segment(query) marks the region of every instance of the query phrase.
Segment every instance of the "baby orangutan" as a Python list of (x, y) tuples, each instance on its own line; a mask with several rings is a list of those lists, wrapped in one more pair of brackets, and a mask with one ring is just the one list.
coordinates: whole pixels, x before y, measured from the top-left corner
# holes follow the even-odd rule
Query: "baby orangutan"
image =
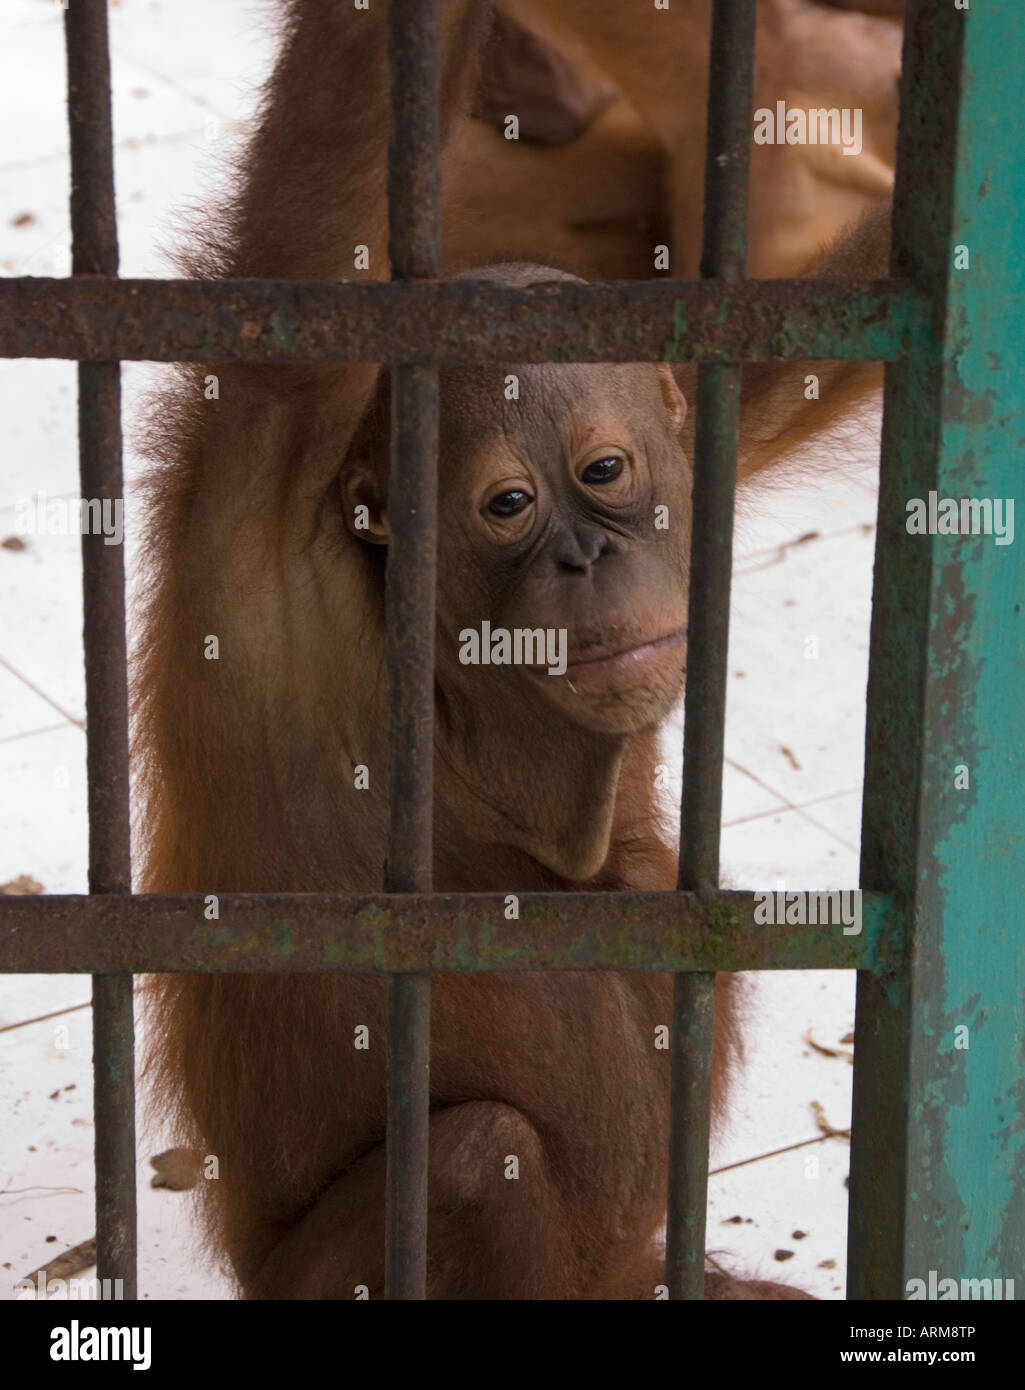
[[(436, 663), (434, 883), (438, 891), (673, 890), (677, 855), (660, 837), (655, 775), (658, 729), (682, 693), (686, 656), (690, 470), (679, 440), (686, 404), (667, 365), (484, 365), (442, 369)], [(250, 460), (242, 503), (223, 468), (203, 473), (198, 509), (185, 491), (161, 496), (170, 553), (162, 600), (175, 603), (169, 646), (151, 649), (142, 687), (149, 753), (161, 771), (158, 855), (147, 887), (203, 891), (380, 890), (385, 849), (386, 696), (382, 578), (388, 537), (386, 381), (383, 376), (345, 457), (318, 496), (296, 488), (292, 513), (272, 535), (260, 528), (284, 454)], [(498, 973), (436, 977), (432, 1000), (428, 1297), (462, 1299), (652, 1298), (664, 1278), (654, 1242), (667, 1203), (669, 1051), (656, 1048), (656, 1032), (671, 1021), (671, 978), (638, 973)], [(211, 1229), (249, 1298), (351, 1299), (359, 1285), (381, 1297), (384, 1277), (386, 980), (362, 975), (196, 975), (164, 979), (159, 988), (161, 1097), (185, 1120), (185, 1140), (220, 1159), (220, 1179), (203, 1184)], [(560, 633), (564, 658), (551, 674), (543, 645), (527, 664), (467, 663), (467, 632)], [(724, 977), (717, 988), (716, 1105), (736, 1043), (732, 989)], [(792, 1290), (709, 1275), (708, 1295), (725, 1299), (802, 1297)], [(472, 273), (518, 287), (557, 277), (558, 272), (516, 265)], [(200, 634), (220, 634), (220, 660), (204, 662)], [(203, 827), (184, 811), (200, 799)]]
[[(218, 393), (203, 391), (209, 363), (184, 368), (153, 411), (142, 640), (135, 668), (134, 776), (140, 798), (137, 891), (216, 893), (374, 891), (382, 888), (387, 816), (384, 576), (388, 528), (388, 384), (377, 367), (359, 363), (256, 367), (217, 364)], [(433, 883), (439, 891), (674, 890), (677, 854), (661, 835), (655, 786), (658, 730), (683, 689), (691, 477), (680, 437), (690, 370), (650, 366), (475, 366), (442, 368)], [(438, 976), (432, 993), (428, 1295), (433, 1298), (652, 1298), (664, 1275), (654, 1244), (667, 1196), (669, 1052), (656, 1047), (656, 1031), (671, 1022), (671, 979), (639, 971)], [(154, 983), (154, 1101), (179, 1122), (180, 1141), (219, 1159), (219, 1179), (201, 1183), (212, 1249), (229, 1261), (246, 1297), (349, 1299), (383, 1292), (387, 982), (380, 975), (172, 975)], [(291, 0), (279, 57), (233, 190), (177, 262), (188, 276), (388, 280), (386, 9)], [(878, 384), (875, 365), (839, 362), (745, 364), (738, 473), (741, 484), (825, 431)], [(451, 170), (455, 130), (472, 100), (491, 9), (477, 0), (444, 0), (440, 7), (442, 166)], [(685, 28), (708, 7), (700, 0), (629, 23), (640, 50), (630, 68), (650, 85), (649, 53), (658, 52), (670, 102), (680, 100), (680, 58), (693, 50), (656, 25), (675, 12)], [(834, 278), (867, 279), (887, 274), (888, 216), (871, 215), (819, 268)], [(736, 1046), (734, 981), (723, 976), (717, 990), (714, 1096), (720, 1111)], [(711, 1274), (707, 1294), (725, 1299), (801, 1297), (776, 1285), (745, 1284)], [(522, 287), (558, 273), (520, 265), (475, 273)], [(508, 222), (509, 259), (522, 258), (521, 207)], [(581, 12), (612, 24), (622, 7), (604, 2)], [(506, 636), (520, 665), (469, 660), (503, 654)], [(696, 252), (681, 233), (673, 239), (677, 266)], [(814, 401), (803, 390), (808, 370), (821, 384)]]

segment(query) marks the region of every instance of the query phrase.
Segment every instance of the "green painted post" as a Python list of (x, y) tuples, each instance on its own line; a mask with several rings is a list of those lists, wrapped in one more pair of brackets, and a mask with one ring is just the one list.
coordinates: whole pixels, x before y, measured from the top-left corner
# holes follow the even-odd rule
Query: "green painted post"
[(894, 1298), (953, 1291), (939, 1280), (958, 1280), (957, 1297), (986, 1296), (986, 1285), (961, 1287), (961, 1280), (1015, 1280), (1014, 1291), (991, 1285), (992, 1296), (1025, 1298), (1025, 538), (1018, 534), (908, 534), (909, 502), (930, 497), (964, 499), (1006, 508), (1023, 500), (1025, 425), (1025, 157), (1018, 112), (1025, 80), (1020, 0), (974, 0), (966, 11), (950, 0), (909, 0), (892, 271), (933, 295), (934, 316), (905, 361), (888, 366), (870, 674), (861, 886), (896, 894), (895, 923), (909, 930), (911, 946), (904, 968), (888, 976), (859, 975), (851, 1194), (849, 1298)]

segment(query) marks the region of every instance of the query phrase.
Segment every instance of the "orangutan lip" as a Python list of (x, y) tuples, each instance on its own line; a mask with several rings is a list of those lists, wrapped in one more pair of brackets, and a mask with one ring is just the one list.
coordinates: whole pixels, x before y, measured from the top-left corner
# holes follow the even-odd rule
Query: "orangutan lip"
[(592, 670), (613, 663), (628, 665), (641, 663), (657, 652), (682, 641), (686, 635), (686, 628), (680, 628), (659, 638), (614, 651), (603, 650), (593, 656), (585, 656), (568, 662), (566, 675), (570, 677), (584, 675)]

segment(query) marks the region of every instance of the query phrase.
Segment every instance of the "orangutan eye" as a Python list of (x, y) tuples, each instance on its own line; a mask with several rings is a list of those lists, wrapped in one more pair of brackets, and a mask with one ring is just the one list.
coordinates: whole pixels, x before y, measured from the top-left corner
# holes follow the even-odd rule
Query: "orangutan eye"
[(613, 481), (620, 476), (623, 470), (623, 459), (617, 456), (611, 456), (591, 462), (583, 471), (581, 475), (581, 480), (588, 485), (599, 485)]
[(505, 518), (513, 516), (523, 511), (534, 500), (531, 494), (521, 489), (513, 489), (500, 493), (491, 499), (487, 505), (488, 512), (497, 517)]

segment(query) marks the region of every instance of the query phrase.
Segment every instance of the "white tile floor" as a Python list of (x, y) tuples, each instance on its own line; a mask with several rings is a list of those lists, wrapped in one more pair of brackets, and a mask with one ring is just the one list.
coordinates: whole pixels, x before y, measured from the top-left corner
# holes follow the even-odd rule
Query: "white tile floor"
[[(863, 725), (875, 508), (876, 417), (870, 413), (853, 442), (824, 448), (791, 486), (767, 490), (743, 503), (734, 577), (722, 863), (733, 887), (852, 886), (857, 884)], [(0, 477), (0, 884), (28, 874), (47, 892), (84, 892), (86, 859), (84, 707), (78, 538), (30, 535), (13, 548), (17, 501), (44, 491), (49, 498), (76, 495), (74, 366), (58, 362), (0, 362), (0, 402), (5, 444)], [(825, 1298), (842, 1296), (848, 1143), (834, 1136), (769, 1158), (762, 1156), (819, 1137), (819, 1115), (830, 1129), (846, 1130), (850, 1114), (849, 1034), (853, 1021), (853, 979), (843, 972), (777, 973), (758, 976), (751, 1008), (748, 1063), (730, 1134), (718, 1145), (715, 1165), (741, 1164), (711, 1181), (708, 1242), (747, 1271), (791, 1280)], [(115, 0), (111, 12), (122, 274), (167, 274), (161, 251), (174, 239), (171, 212), (199, 199), (248, 105), (269, 53), (260, 7), (245, 0)], [(93, 1234), (89, 979), (38, 976), (0, 978), (0, 1298), (10, 1297), (13, 1281)], [(0, 24), (0, 271), (5, 274), (67, 274), (67, 163), (60, 8), (56, 0), (6, 0)], [(142, 1130), (139, 1169), (141, 1290), (147, 1298), (229, 1298), (231, 1285), (196, 1252), (186, 1196), (149, 1188), (148, 1156), (163, 1147), (158, 1124)], [(151, 368), (128, 365), (123, 372), (127, 413)], [(808, 1037), (840, 1054), (828, 1057), (809, 1044)]]

